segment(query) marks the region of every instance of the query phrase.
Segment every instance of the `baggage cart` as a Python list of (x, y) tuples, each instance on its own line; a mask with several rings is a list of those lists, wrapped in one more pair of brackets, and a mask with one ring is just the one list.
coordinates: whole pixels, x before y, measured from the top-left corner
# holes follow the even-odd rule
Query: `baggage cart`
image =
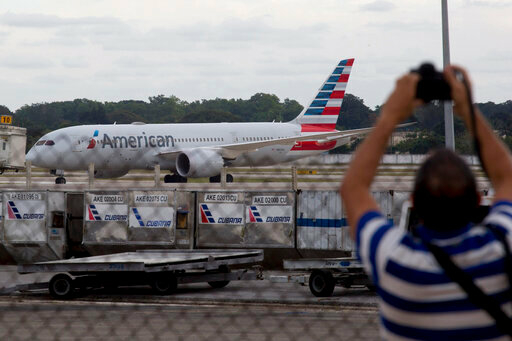
[(263, 261), (263, 250), (144, 250), (140, 251), (44, 262), (18, 265), (19, 274), (47, 272), (58, 273), (52, 277), (48, 285), (49, 292), (56, 299), (68, 299), (73, 297), (77, 290), (83, 291), (89, 288), (98, 288), (113, 289), (119, 286), (150, 285), (157, 294), (170, 294), (174, 292), (179, 284), (205, 282), (214, 288), (220, 288), (225, 286), (232, 280), (249, 280), (262, 279), (261, 269), (256, 268), (231, 271), (231, 266), (242, 267)]

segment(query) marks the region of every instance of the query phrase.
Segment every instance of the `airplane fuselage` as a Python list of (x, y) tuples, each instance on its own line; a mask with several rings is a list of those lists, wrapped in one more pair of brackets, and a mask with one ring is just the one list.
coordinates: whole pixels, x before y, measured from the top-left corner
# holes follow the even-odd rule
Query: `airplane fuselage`
[[(301, 126), (290, 123), (266, 123), (202, 123), (180, 124), (132, 124), (75, 126), (60, 129), (43, 136), (29, 152), (27, 158), (32, 160), (33, 165), (46, 168), (56, 168), (64, 170), (87, 170), (89, 163), (94, 163), (96, 169), (127, 171), (133, 169), (152, 169), (158, 164), (163, 169), (176, 170), (176, 157), (161, 154), (190, 149), (209, 147), (214, 148), (218, 146), (279, 139), (301, 135)], [(313, 141), (299, 141), (295, 145), (289, 144), (265, 146), (253, 151), (246, 152), (230, 162), (229, 166), (255, 166), (270, 165), (290, 161), (324, 152), (335, 147), (337, 143), (333, 141), (321, 144)]]

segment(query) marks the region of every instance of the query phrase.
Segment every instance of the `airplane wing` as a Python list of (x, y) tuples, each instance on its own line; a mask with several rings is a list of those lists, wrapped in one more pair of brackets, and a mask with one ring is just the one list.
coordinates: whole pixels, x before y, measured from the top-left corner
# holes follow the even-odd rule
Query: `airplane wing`
[[(363, 128), (348, 130), (341, 131), (338, 133), (342, 133), (342, 135), (325, 137), (327, 138), (319, 140), (318, 141), (319, 143), (323, 143), (331, 141), (345, 138), (350, 137), (362, 135), (366, 134), (372, 131), (374, 127), (369, 127), (371, 128)], [(395, 129), (398, 128), (402, 128), (414, 125), (418, 122), (411, 122), (409, 123), (401, 124), (396, 126)]]
[[(301, 135), (292, 137), (275, 139), (264, 141), (247, 142), (228, 144), (216, 146), (194, 147), (199, 149), (203, 148), (212, 150), (218, 150), (220, 155), (224, 158), (232, 160), (244, 153), (254, 151), (260, 148), (273, 145), (293, 145), (297, 142), (302, 141), (307, 141), (316, 140), (320, 143), (323, 143), (355, 136), (366, 134), (373, 130), (373, 126), (368, 128), (363, 128), (340, 131), (334, 131), (322, 133), (314, 133), (307, 135)], [(160, 156), (173, 158), (184, 150), (179, 150), (167, 151), (163, 151), (157, 154)], [(416, 123), (405, 123), (407, 124), (398, 125), (397, 128), (401, 128), (415, 124)]]

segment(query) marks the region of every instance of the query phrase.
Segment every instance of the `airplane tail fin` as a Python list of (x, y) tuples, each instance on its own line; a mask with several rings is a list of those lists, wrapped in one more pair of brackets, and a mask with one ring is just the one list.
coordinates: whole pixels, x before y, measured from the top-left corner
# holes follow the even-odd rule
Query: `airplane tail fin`
[(309, 106), (302, 111), (291, 123), (301, 124), (301, 132), (317, 132), (334, 130), (339, 116), (342, 102), (345, 94), (345, 90), (354, 60), (353, 58), (340, 61), (334, 70), (321, 87), (318, 93)]

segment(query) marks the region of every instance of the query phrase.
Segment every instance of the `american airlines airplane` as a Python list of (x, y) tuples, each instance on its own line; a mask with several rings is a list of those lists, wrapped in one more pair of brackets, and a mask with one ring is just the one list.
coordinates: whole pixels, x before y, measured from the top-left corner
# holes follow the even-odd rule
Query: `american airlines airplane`
[[(158, 164), (162, 170), (168, 170), (172, 173), (164, 177), (165, 182), (186, 182), (189, 177), (210, 177), (210, 182), (220, 182), (221, 168), (232, 166), (262, 166), (287, 162), (322, 153), (349, 142), (351, 137), (367, 133), (371, 128), (340, 131), (335, 129), (354, 58), (340, 61), (324, 83), (309, 106), (302, 111), (294, 120), (284, 123), (207, 123), (177, 124), (146, 124), (139, 122), (128, 124), (94, 125), (73, 126), (56, 130), (41, 137), (25, 156), (35, 166), (50, 169), (51, 173), (58, 176), (55, 180), (57, 184), (65, 183), (64, 172), (72, 170), (88, 170), (89, 163), (94, 163), (95, 178), (111, 178), (123, 176), (131, 169), (153, 169)], [(233, 176), (227, 173), (226, 182), (233, 182)]]

